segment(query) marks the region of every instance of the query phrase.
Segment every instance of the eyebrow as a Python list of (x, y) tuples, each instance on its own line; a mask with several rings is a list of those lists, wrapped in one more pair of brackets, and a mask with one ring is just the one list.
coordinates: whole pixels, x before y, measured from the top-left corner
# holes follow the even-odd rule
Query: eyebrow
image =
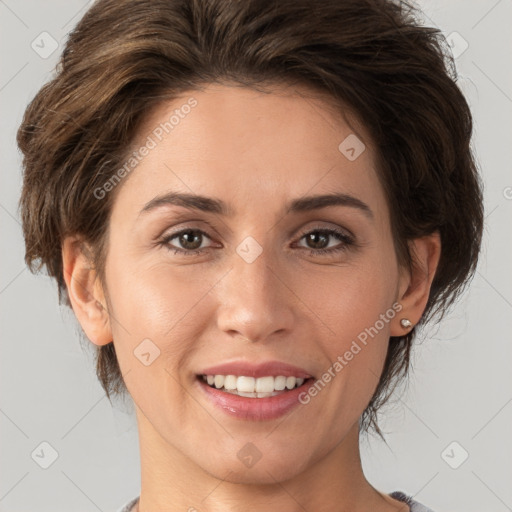
[[(183, 207), (226, 216), (230, 216), (234, 215), (234, 210), (224, 202), (218, 199), (194, 194), (186, 193), (171, 192), (156, 197), (148, 202), (141, 211), (140, 214), (145, 213), (165, 205), (174, 205)], [(285, 206), (285, 213), (296, 213), (310, 211), (331, 206), (341, 206), (350, 207), (359, 210), (363, 213), (370, 219), (374, 218), (373, 213), (369, 206), (359, 199), (351, 195), (343, 193), (333, 193), (313, 196), (306, 196), (293, 200)]]

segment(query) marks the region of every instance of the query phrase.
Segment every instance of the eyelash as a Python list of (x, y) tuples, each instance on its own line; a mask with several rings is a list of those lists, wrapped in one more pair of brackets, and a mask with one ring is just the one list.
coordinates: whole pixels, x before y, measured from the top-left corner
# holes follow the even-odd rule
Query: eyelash
[[(356, 245), (354, 238), (343, 231), (332, 228), (316, 228), (302, 234), (299, 240), (312, 233), (318, 233), (333, 236), (343, 243), (338, 247), (326, 249), (327, 248), (318, 249), (302, 248), (308, 250), (311, 256), (316, 256), (320, 254), (328, 254), (332, 255), (337, 253), (346, 251), (350, 248)], [(169, 245), (170, 241), (187, 232), (199, 233), (209, 238), (208, 234), (201, 230), (197, 229), (187, 228), (171, 235), (167, 236), (160, 241), (159, 244), (166, 247), (169, 251), (173, 251), (177, 255), (179, 254), (189, 256), (199, 255), (210, 247), (206, 248), (191, 250), (180, 249)]]

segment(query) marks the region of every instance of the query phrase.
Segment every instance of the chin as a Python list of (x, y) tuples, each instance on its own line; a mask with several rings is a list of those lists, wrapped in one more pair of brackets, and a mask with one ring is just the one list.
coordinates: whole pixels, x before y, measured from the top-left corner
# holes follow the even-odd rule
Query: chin
[(294, 478), (299, 472), (297, 467), (291, 464), (286, 467), (277, 467), (273, 464), (265, 464), (261, 463), (251, 468), (242, 468), (238, 465), (232, 466), (227, 465), (223, 473), (216, 471), (209, 474), (220, 480), (236, 484), (267, 485), (285, 481)]
[(248, 444), (238, 452), (235, 458), (229, 457), (222, 458), (216, 457), (212, 459), (211, 464), (204, 465), (204, 461), (200, 464), (206, 472), (217, 479), (233, 483), (258, 485), (273, 484), (291, 479), (304, 470), (307, 465), (307, 460), (298, 458), (297, 451), (285, 453), (272, 449), (271, 454), (257, 453), (255, 447)]

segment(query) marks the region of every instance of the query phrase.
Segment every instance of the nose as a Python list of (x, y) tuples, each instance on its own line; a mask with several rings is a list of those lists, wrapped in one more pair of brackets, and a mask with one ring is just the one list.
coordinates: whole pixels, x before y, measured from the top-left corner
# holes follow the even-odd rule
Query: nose
[(234, 337), (240, 336), (251, 342), (263, 342), (284, 334), (291, 332), (292, 326), (296, 325), (296, 317), (292, 291), (286, 281), (286, 277), (280, 268), (277, 258), (273, 257), (272, 251), (264, 250), (253, 262), (247, 262), (237, 254), (233, 255), (231, 269), (218, 286), (218, 296), (217, 323), (220, 330)]

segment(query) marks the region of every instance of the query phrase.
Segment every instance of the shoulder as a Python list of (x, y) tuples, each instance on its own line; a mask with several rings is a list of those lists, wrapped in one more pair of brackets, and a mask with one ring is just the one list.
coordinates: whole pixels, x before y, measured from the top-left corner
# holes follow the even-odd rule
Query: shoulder
[(129, 502), (117, 510), (117, 512), (131, 512), (132, 507), (138, 502), (139, 498), (139, 496), (137, 496), (129, 501)]
[(416, 501), (410, 496), (400, 491), (396, 491), (389, 494), (392, 498), (404, 502), (410, 506), (410, 512), (434, 512), (433, 510), (420, 503)]

